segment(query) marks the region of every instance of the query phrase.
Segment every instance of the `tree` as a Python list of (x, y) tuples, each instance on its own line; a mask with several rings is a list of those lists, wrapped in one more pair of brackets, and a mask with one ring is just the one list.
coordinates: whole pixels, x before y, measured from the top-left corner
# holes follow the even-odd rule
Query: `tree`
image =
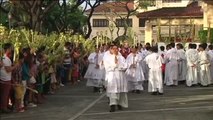
[(81, 9), (78, 7), (74, 10), (73, 6), (75, 6), (75, 3), (71, 2), (67, 2), (53, 7), (51, 11), (45, 19), (44, 22), (44, 28), (48, 28), (48, 32), (55, 31), (59, 33), (61, 32), (65, 32), (69, 30), (72, 30), (72, 34), (81, 33), (82, 33), (82, 29), (83, 27), (86, 23), (86, 16), (82, 13), (82, 9)]
[[(0, 2), (2, 3), (0, 8), (2, 9), (0, 10), (7, 14), (10, 13), (11, 13), (11, 17), (16, 20), (19, 24), (26, 26), (33, 30), (37, 31), (41, 31), (41, 27), (43, 20), (46, 16), (47, 14), (53, 7), (55, 5), (60, 1), (58, 0), (27, 0), (29, 1), (21, 0), (9, 0), (11, 1), (7, 1), (4, 3), (10, 4), (11, 8), (9, 10), (6, 6), (2, 5), (3, 3), (4, 2)], [(24, 17), (23, 16), (27, 19), (29, 20), (27, 21), (22, 21), (24, 20), (20, 17)], [(2, 1), (4, 0), (0, 0)], [(11, 9), (12, 7), (12, 11)], [(20, 14), (17, 14), (18, 13)]]
[(1, 0), (0, 3), (1, 4), (0, 11), (4, 17), (4, 21), (2, 17), (1, 18), (1, 23), (4, 23), (5, 26), (9, 26), (8, 23), (8, 14), (11, 13), (12, 17), (13, 25), (14, 29), (16, 27), (23, 26), (30, 29), (44, 33), (49, 32), (55, 31), (59, 33), (60, 32), (64, 32), (69, 29), (71, 29), (75, 32), (72, 33), (78, 33), (76, 32), (82, 33), (81, 27), (84, 25), (86, 21), (86, 17), (84, 16), (82, 10), (78, 7), (86, 0), (64, 0), (60, 3), (59, 0), (31, 0), (27, 1), (19, 0), (5, 1)]

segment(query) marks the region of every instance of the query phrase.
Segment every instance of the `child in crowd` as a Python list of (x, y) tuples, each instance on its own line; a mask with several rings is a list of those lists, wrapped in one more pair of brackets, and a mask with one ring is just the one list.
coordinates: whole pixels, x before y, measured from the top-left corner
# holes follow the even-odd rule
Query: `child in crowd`
[(72, 84), (75, 85), (77, 84), (79, 77), (80, 73), (79, 72), (79, 66), (76, 60), (74, 60), (74, 63), (72, 71)]
[(21, 105), (21, 99), (24, 93), (23, 92), (24, 86), (22, 86), (22, 66), (24, 61), (24, 57), (22, 53), (21, 55), (20, 53), (18, 62), (19, 66), (13, 71), (13, 79), (14, 77), (13, 82), (15, 84), (14, 87), (15, 97), (15, 101), (14, 105), (15, 103), (15, 107), (17, 111), (18, 112), (24, 112), (24, 110)]

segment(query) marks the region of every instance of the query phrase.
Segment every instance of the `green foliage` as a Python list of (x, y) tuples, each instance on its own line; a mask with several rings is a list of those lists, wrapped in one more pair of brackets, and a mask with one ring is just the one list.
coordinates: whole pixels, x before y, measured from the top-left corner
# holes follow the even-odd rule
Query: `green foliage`
[[(83, 13), (81, 9), (77, 7), (73, 7), (75, 3), (74, 0), (72, 1), (69, 0), (66, 4), (67, 5), (61, 4), (57, 4), (53, 5), (51, 9), (49, 10), (47, 14), (45, 14), (40, 23), (42, 22), (40, 32), (44, 34), (53, 32), (54, 31), (60, 33), (60, 32), (64, 32), (68, 29), (72, 29), (75, 33), (82, 33), (82, 28), (86, 23), (86, 17)], [(3, 8), (7, 11), (9, 11), (12, 13), (12, 17), (10, 23), (13, 28), (25, 27), (27, 29), (35, 29), (31, 26), (32, 21), (31, 19), (32, 17), (30, 11), (29, 13), (29, 8), (25, 8), (21, 2), (20, 4), (17, 0), (17, 4), (14, 5), (10, 2), (5, 2), (0, 6)], [(4, 12), (0, 9), (0, 23), (9, 28), (8, 12)], [(46, 0), (42, 2), (42, 7), (46, 7), (53, 2), (52, 1), (52, 0)], [(40, 7), (39, 5), (34, 8), (36, 8)]]
[(210, 43), (213, 43), (213, 28), (211, 28), (210, 31)]
[(202, 43), (206, 43), (207, 41), (208, 31), (206, 30), (201, 30), (197, 33), (199, 34), (199, 38), (201, 42)]
[(78, 33), (82, 33), (82, 28), (86, 23), (86, 19), (87, 19), (85, 15), (83, 15), (82, 10), (78, 8), (77, 8), (71, 12), (72, 6), (73, 8), (73, 3), (69, 1), (64, 9), (64, 6), (55, 5), (49, 13), (47, 17), (45, 18), (44, 22), (43, 33), (49, 33), (53, 31), (62, 32), (63, 32), (67, 29), (71, 29), (75, 32)]
[(18, 58), (19, 52), (20, 49), (26, 47), (30, 47), (33, 53), (43, 46), (45, 46), (45, 52), (48, 57), (49, 63), (52, 63), (59, 59), (63, 57), (64, 43), (66, 42), (70, 42), (76, 45), (74, 46), (76, 47), (80, 47), (82, 54), (84, 54), (92, 52), (94, 50), (95, 46), (94, 42), (91, 40), (86, 40), (81, 36), (83, 35), (75, 35), (65, 34), (63, 33), (57, 34), (53, 32), (48, 35), (39, 34), (38, 32), (33, 32), (32, 30), (22, 29), (17, 30), (13, 29), (12, 29), (9, 31), (4, 27), (0, 25), (0, 39), (2, 44), (8, 42), (12, 43), (14, 45), (15, 57), (16, 58)]
[(147, 9), (147, 7), (152, 6), (154, 6), (156, 4), (156, 0), (138, 0), (139, 6), (139, 8), (143, 9)]
[[(198, 32), (199, 38), (201, 43), (205, 43), (208, 42), (213, 43), (213, 28), (210, 28), (210, 36), (208, 39), (208, 30), (201, 30)], [(208, 40), (209, 39), (211, 40)]]

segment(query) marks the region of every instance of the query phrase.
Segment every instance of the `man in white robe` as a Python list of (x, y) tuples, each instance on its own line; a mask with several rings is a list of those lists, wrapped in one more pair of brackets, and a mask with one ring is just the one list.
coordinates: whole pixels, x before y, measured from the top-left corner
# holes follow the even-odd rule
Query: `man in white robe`
[(109, 98), (110, 112), (114, 112), (115, 110), (116, 105), (120, 111), (122, 108), (123, 107), (127, 108), (128, 106), (128, 101), (127, 94), (128, 90), (127, 85), (127, 81), (125, 76), (125, 72), (124, 72), (127, 68), (127, 64), (124, 57), (118, 53), (118, 47), (115, 45), (113, 45), (111, 49), (112, 49), (113, 54), (109, 54), (106, 56), (105, 57), (103, 63), (104, 61), (104, 67), (106, 71), (107, 75), (106, 76), (106, 82), (107, 89), (106, 91)]
[(105, 73), (104, 74), (104, 69), (101, 69), (101, 63), (103, 58), (103, 54), (99, 52), (99, 50), (100, 49), (96, 48), (96, 51), (90, 54), (88, 58), (89, 64), (88, 68), (85, 74), (84, 78), (87, 79), (87, 84), (85, 85), (92, 87), (94, 87), (94, 92), (101, 92), (100, 89), (102, 89), (103, 85), (103, 77)]
[(190, 86), (195, 85), (199, 84), (198, 83), (198, 51), (196, 49), (196, 45), (194, 44), (189, 44), (189, 48), (186, 52), (187, 66), (186, 82), (186, 85), (190, 87)]
[(178, 81), (185, 81), (186, 80), (187, 66), (186, 58), (184, 48), (183, 50), (183, 45), (180, 43), (176, 45), (177, 51), (178, 54), (180, 58), (178, 62)]
[(141, 60), (140, 64), (142, 67), (144, 75), (145, 80), (147, 81), (148, 80), (149, 72), (148, 74), (149, 69), (147, 65), (144, 61), (144, 60), (146, 57), (147, 56), (150, 54), (151, 54), (150, 49), (152, 47), (148, 46), (140, 53), (140, 54), (142, 58), (142, 62)]
[(206, 87), (211, 84), (210, 68), (210, 62), (209, 57), (206, 50), (204, 49), (206, 49), (204, 44), (200, 44), (202, 45), (199, 45), (199, 50), (200, 52), (198, 53), (199, 59), (199, 64), (200, 72), (199, 70), (200, 74), (200, 81), (202, 86)]
[(139, 94), (143, 89), (143, 82), (145, 78), (144, 77), (142, 66), (141, 67), (140, 63), (142, 59), (142, 58), (137, 52), (137, 48), (133, 48), (132, 47), (131, 52), (127, 57), (126, 62), (127, 60), (128, 69), (126, 71), (126, 75), (128, 82), (128, 90), (134, 92), (135, 92)]
[(166, 52), (165, 59), (164, 57), (166, 64), (165, 77), (165, 81), (163, 82), (165, 82), (167, 86), (177, 86), (178, 84), (178, 64), (179, 56), (175, 47), (175, 43), (171, 43), (170, 45), (171, 49), (170, 49)]
[(149, 73), (148, 88), (148, 92), (152, 92), (153, 95), (158, 95), (156, 94), (163, 95), (163, 89), (162, 72), (162, 67), (161, 69), (163, 61), (162, 56), (157, 53), (158, 52), (158, 48), (156, 47), (152, 47), (151, 49), (153, 53), (152, 53), (145, 58), (145, 62), (146, 62), (149, 68)]
[(166, 53), (165, 51), (165, 47), (164, 46), (160, 46), (160, 51), (158, 51), (158, 54), (162, 57), (163, 61), (162, 68), (162, 77), (164, 81), (165, 75), (165, 67), (166, 67), (164, 58)]
[(209, 47), (208, 55), (209, 53), (210, 62), (210, 66), (211, 80), (212, 84), (213, 82), (213, 45), (209, 45), (208, 49)]

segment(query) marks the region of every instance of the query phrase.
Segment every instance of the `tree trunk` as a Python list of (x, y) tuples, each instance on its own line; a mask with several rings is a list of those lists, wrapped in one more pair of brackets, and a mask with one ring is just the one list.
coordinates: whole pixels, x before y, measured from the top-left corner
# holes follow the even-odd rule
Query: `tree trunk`
[(92, 26), (90, 20), (92, 15), (90, 16), (89, 16), (87, 20), (88, 30), (87, 34), (85, 35), (85, 39), (88, 39), (90, 36), (92, 32)]

